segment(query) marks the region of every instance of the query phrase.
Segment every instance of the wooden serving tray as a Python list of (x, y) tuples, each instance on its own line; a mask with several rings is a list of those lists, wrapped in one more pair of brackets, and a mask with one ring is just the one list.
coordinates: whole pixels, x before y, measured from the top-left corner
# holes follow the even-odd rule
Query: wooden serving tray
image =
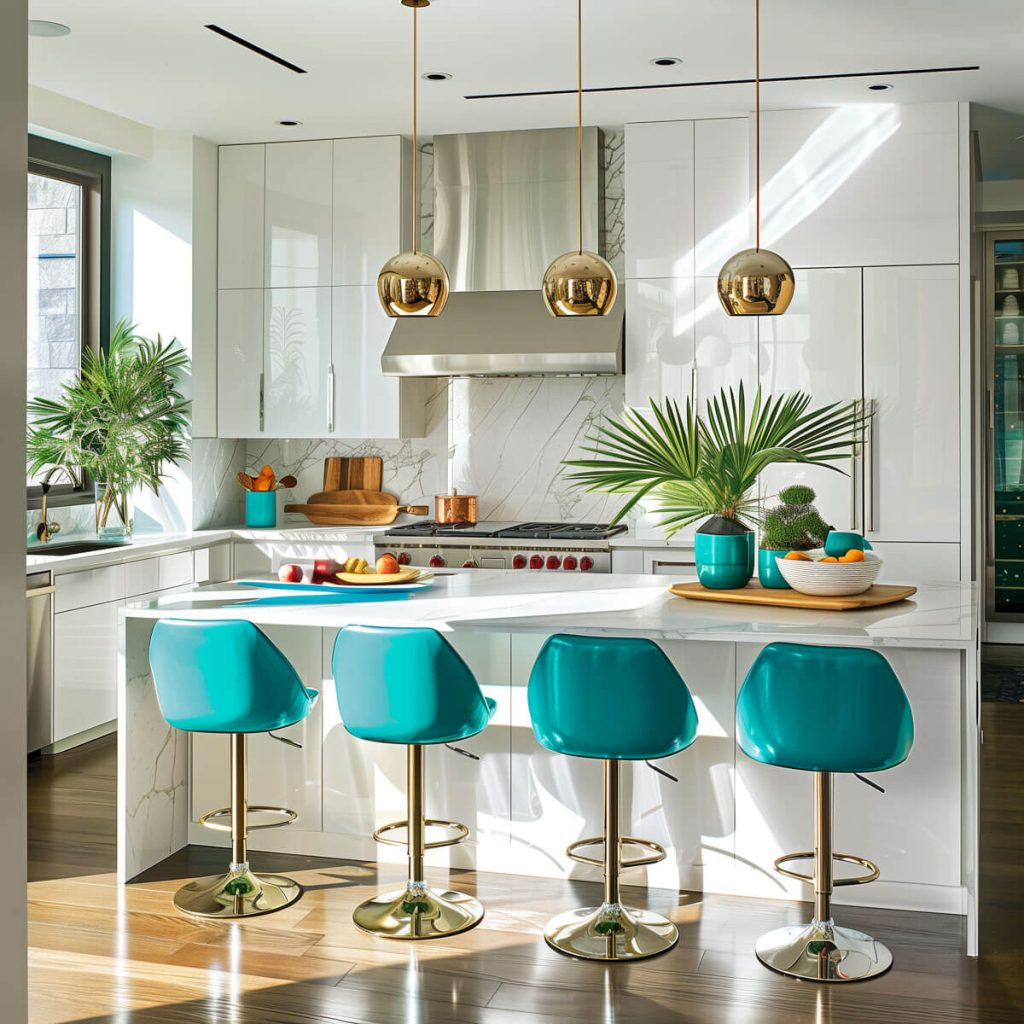
[(891, 604), (907, 599), (917, 592), (917, 587), (894, 585), (874, 585), (861, 594), (845, 596), (818, 596), (804, 594), (791, 589), (764, 588), (758, 583), (752, 582), (741, 589), (719, 590), (705, 588), (701, 583), (677, 583), (668, 588), (673, 595), (689, 599), (803, 609), (842, 611), (863, 609)]

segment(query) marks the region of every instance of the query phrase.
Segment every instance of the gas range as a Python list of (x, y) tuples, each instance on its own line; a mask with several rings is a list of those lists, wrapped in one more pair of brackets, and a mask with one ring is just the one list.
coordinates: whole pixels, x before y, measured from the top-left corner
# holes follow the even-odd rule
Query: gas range
[(609, 539), (626, 531), (626, 526), (588, 523), (492, 522), (441, 524), (429, 520), (392, 528), (374, 540), (376, 552), (393, 551), (401, 564), (436, 567), (523, 569), (551, 571), (611, 572), (611, 563)]

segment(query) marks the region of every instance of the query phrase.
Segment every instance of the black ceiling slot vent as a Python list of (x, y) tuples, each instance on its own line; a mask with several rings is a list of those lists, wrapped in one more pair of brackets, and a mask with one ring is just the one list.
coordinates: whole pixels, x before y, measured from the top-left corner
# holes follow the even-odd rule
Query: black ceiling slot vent
[[(981, 70), (979, 65), (962, 66), (820, 74), (761, 77), (761, 83), (851, 79), (864, 78), (886, 78), (911, 75), (930, 75)], [(645, 84), (598, 87), (584, 87), (583, 93), (605, 93), (665, 89), (679, 89), (736, 85), (749, 85), (755, 83), (753, 78), (714, 80), (687, 82), (661, 82)], [(474, 94), (463, 96), (468, 100), (552, 96), (576, 94), (577, 88), (534, 90), (503, 93)]]
[(207, 24), (205, 28), (257, 54), (298, 74), (306, 74), (307, 70), (299, 66), (215, 24)]

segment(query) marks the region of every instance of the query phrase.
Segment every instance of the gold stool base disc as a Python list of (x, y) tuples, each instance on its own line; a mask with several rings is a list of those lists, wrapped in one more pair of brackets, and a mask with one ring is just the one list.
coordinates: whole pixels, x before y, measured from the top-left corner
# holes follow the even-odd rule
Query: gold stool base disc
[(893, 964), (892, 954), (886, 946), (864, 933), (830, 924), (813, 923), (809, 925), (784, 927), (760, 936), (755, 947), (756, 955), (763, 965), (777, 972), (800, 979), (823, 982), (846, 982), (866, 980), (884, 974)]
[(363, 931), (386, 938), (416, 940), (439, 938), (463, 932), (477, 925), (484, 916), (484, 909), (476, 899), (456, 891), (437, 891), (425, 885), (411, 883), (404, 889), (381, 894), (359, 905), (353, 913), (354, 923)]
[(646, 910), (627, 908), (617, 904), (605, 904), (600, 907), (578, 909), (561, 914), (551, 919), (545, 927), (545, 939), (552, 948), (571, 956), (584, 959), (606, 961), (635, 960), (656, 956), (671, 949), (678, 941), (678, 932), (674, 924), (662, 916)]
[(205, 918), (246, 918), (274, 912), (295, 902), (302, 894), (302, 887), (289, 877), (274, 875), (259, 875), (246, 868), (215, 876), (209, 876), (195, 880), (177, 891), (174, 896), (174, 905), (184, 913)]

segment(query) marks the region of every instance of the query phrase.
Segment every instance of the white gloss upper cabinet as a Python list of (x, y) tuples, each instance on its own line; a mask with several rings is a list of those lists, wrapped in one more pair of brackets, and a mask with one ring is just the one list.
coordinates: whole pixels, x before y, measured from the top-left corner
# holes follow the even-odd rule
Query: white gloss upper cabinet
[(957, 263), (959, 256), (959, 115), (956, 103), (911, 104), (870, 103), (818, 109), (771, 111), (762, 114), (761, 171), (762, 244), (781, 253), (794, 266), (868, 266)]
[[(795, 294), (785, 315), (758, 317), (760, 337), (760, 378), (764, 394), (780, 394), (799, 390), (811, 394), (814, 407), (836, 402), (848, 402), (862, 398), (862, 359), (861, 268), (795, 270)], [(809, 485), (816, 491), (818, 508), (826, 522), (839, 529), (862, 528), (858, 465), (851, 462), (839, 464), (842, 474), (831, 469), (789, 463), (770, 467), (761, 477), (763, 491), (771, 497), (787, 485), (798, 483)]]
[(869, 537), (892, 541), (960, 541), (959, 270), (955, 265), (864, 269), (864, 397), (873, 402), (875, 410), (865, 454), (866, 495), (865, 500), (866, 531)]
[(749, 139), (748, 118), (737, 118), (701, 120), (694, 122), (694, 193), (695, 275), (717, 278), (724, 262), (736, 252), (753, 245), (753, 227), (749, 162)]
[(332, 316), (330, 288), (284, 288), (267, 290), (264, 294), (265, 314), (265, 413), (264, 432), (272, 436), (286, 438), (321, 437), (331, 432), (329, 418)]
[(264, 289), (254, 288), (221, 290), (218, 296), (218, 368), (217, 383), (218, 405), (218, 436), (224, 438), (246, 438), (258, 436), (263, 428), (261, 413), (264, 360)]
[(632, 124), (625, 126), (625, 221), (626, 225), (625, 256), (626, 279), (688, 277), (694, 275), (694, 124), (691, 120)]
[(264, 233), (265, 145), (237, 145), (219, 147), (218, 190), (218, 288), (260, 288), (264, 286)]
[(265, 197), (265, 216), (266, 288), (328, 286), (332, 283), (333, 221), (333, 143), (329, 141), (270, 144), (266, 146)]
[(690, 396), (693, 384), (694, 350), (694, 283), (692, 279), (628, 279), (625, 283), (626, 314), (625, 343), (625, 399), (628, 406), (649, 408), (651, 399), (661, 401), (669, 397), (681, 403)]
[(409, 147), (400, 136), (341, 139), (333, 141), (333, 285), (375, 285), (381, 268), (386, 261), (405, 248), (405, 236), (409, 231), (403, 214), (408, 202), (404, 172), (405, 152)]
[(757, 317), (733, 317), (726, 314), (718, 296), (717, 277), (697, 277), (694, 282), (694, 367), (692, 396), (697, 406), (703, 408), (708, 399), (714, 397), (724, 388), (737, 388), (743, 383), (748, 395), (752, 395), (757, 385)]

